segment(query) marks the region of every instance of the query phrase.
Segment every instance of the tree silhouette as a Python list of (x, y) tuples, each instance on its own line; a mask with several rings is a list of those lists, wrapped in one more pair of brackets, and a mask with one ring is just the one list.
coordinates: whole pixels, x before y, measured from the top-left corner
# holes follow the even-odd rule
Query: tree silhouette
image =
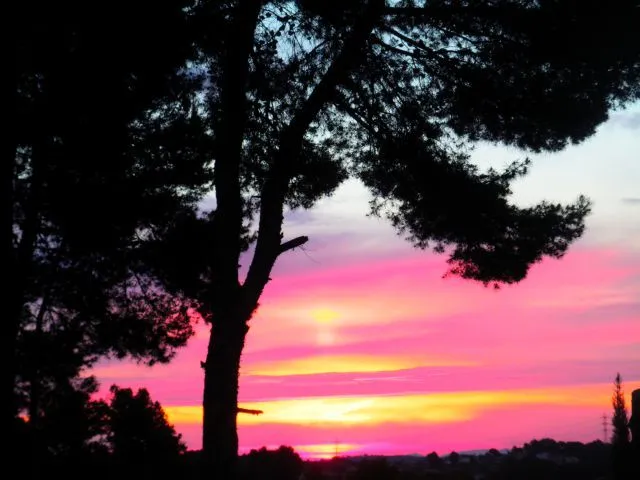
[(440, 458), (438, 454), (434, 451), (434, 452), (429, 453), (426, 457), (430, 467), (436, 469), (438, 469), (442, 467), (443, 463), (442, 459)]
[[(56, 5), (28, 0), (13, 9), (7, 20), (22, 34), (15, 42), (7, 66), (8, 89), (6, 114), (0, 159), (0, 258), (6, 297), (4, 318), (1, 325), (0, 428), (10, 432), (19, 405), (17, 394), (23, 393), (34, 426), (55, 372), (59, 386), (77, 376), (80, 367), (92, 365), (99, 356), (130, 356), (149, 362), (168, 360), (192, 333), (186, 302), (161, 290), (135, 253), (150, 226), (183, 207), (191, 209), (200, 195), (198, 187), (210, 179), (196, 150), (181, 143), (201, 131), (200, 120), (190, 114), (189, 94), (194, 77), (183, 68), (192, 50), (184, 0), (169, 0), (160, 6), (148, 0), (120, 1), (97, 5), (71, 1)], [(4, 450), (10, 463), (13, 445)], [(180, 154), (180, 164), (174, 163), (176, 151)], [(191, 142), (199, 148), (205, 142)]]
[[(37, 479), (52, 473), (54, 468), (60, 468), (67, 478), (74, 470), (82, 469), (80, 465), (101, 455), (105, 455), (107, 451), (104, 441), (106, 433), (106, 404), (98, 400), (92, 400), (91, 396), (97, 392), (98, 385), (94, 377), (76, 378), (62, 377), (49, 377), (44, 381), (39, 383), (39, 402), (37, 416), (31, 413), (26, 422), (19, 422), (11, 440), (14, 444), (17, 458), (12, 460), (22, 462), (22, 467), (31, 478)], [(19, 400), (24, 401), (19, 393)]]
[[(37, 299), (26, 306), (17, 340), (16, 389), (20, 393), (18, 407), (28, 413), (30, 425), (36, 428), (41, 412), (42, 396), (66, 384), (80, 375), (83, 368), (91, 367), (99, 358), (128, 356), (149, 364), (168, 361), (174, 354), (177, 347), (183, 345), (192, 333), (192, 325), (184, 302), (161, 291), (143, 292), (140, 288), (146, 281), (137, 277), (132, 283), (125, 272), (130, 268), (122, 263), (122, 284), (110, 285), (113, 279), (108, 273), (98, 279), (83, 284), (86, 271), (82, 265), (60, 270), (60, 274), (47, 285), (50, 289), (44, 298)], [(36, 277), (43, 283), (49, 280), (45, 275)], [(37, 286), (31, 289), (37, 291)]]
[(250, 453), (243, 458), (242, 473), (241, 478), (248, 480), (259, 478), (270, 478), (286, 480), (298, 480), (303, 470), (303, 461), (293, 448), (288, 446), (281, 446), (277, 449), (271, 451), (263, 447), (259, 450), (251, 450)]
[(622, 383), (621, 375), (618, 373), (615, 378), (614, 383), (614, 389), (612, 399), (613, 414), (611, 420), (613, 429), (611, 442), (615, 446), (627, 446), (630, 442), (630, 438), (628, 414)]
[(38, 425), (27, 422), (21, 428), (26, 441), (31, 440), (33, 450), (37, 449), (37, 462), (32, 462), (29, 466), (33, 478), (40, 478), (47, 473), (47, 468), (58, 468), (60, 476), (85, 478), (87, 468), (101, 467), (103, 471), (97, 473), (99, 477), (120, 474), (138, 478), (144, 477), (155, 478), (159, 475), (170, 476), (174, 474), (186, 449), (181, 437), (169, 423), (160, 404), (152, 400), (146, 388), (135, 393), (130, 389), (111, 386), (109, 401), (91, 399), (98, 390), (98, 384), (94, 377), (83, 378), (61, 379), (42, 391)]
[(631, 445), (632, 467), (638, 477), (640, 474), (640, 389), (632, 390), (632, 408), (631, 417), (629, 420), (629, 429), (632, 437), (631, 440), (632, 447)]
[[(524, 208), (509, 203), (510, 183), (527, 173), (528, 161), (517, 162), (502, 171), (482, 171), (470, 162), (469, 148), (477, 141), (499, 142), (532, 151), (555, 151), (588, 138), (607, 117), (608, 111), (639, 97), (638, 1), (479, 0), (473, 1), (298, 0), (294, 1), (239, 0), (232, 2), (201, 1), (192, 9), (193, 29), (199, 36), (200, 67), (208, 76), (198, 112), (208, 127), (205, 137), (213, 142), (215, 210), (206, 214), (196, 211), (166, 223), (161, 233), (168, 241), (149, 250), (149, 258), (167, 289), (196, 299), (204, 317), (211, 323), (211, 337), (204, 366), (203, 455), (211, 474), (233, 479), (238, 445), (236, 425), (239, 366), (249, 322), (279, 256), (307, 242), (307, 236), (285, 239), (282, 226), (286, 209), (309, 208), (350, 176), (359, 179), (373, 192), (373, 213), (389, 218), (395, 227), (418, 247), (448, 254), (451, 274), (495, 285), (523, 280), (531, 266), (546, 256), (559, 258), (582, 232), (589, 204), (584, 197), (566, 206), (547, 202)], [(239, 274), (240, 256), (254, 244), (245, 277)]]
[(98, 391), (98, 385), (94, 377), (66, 379), (66, 382), (57, 382), (54, 387), (42, 393), (40, 420), (34, 428), (41, 429), (37, 439), (41, 447), (45, 449), (48, 455), (77, 458), (102, 449), (107, 426), (107, 407), (104, 402), (91, 400), (91, 396)]
[(168, 421), (166, 415), (159, 402), (152, 401), (147, 390), (143, 388), (134, 394), (130, 388), (120, 388), (114, 385), (110, 389), (111, 395), (108, 414), (108, 441), (116, 459), (128, 463), (165, 462), (170, 461), (186, 451), (186, 447), (172, 425)]
[(630, 459), (631, 449), (628, 413), (623, 388), (621, 375), (618, 372), (614, 381), (614, 390), (612, 396), (613, 415), (611, 420), (613, 429), (611, 440), (612, 446), (614, 479), (621, 480), (629, 477), (632, 466)]

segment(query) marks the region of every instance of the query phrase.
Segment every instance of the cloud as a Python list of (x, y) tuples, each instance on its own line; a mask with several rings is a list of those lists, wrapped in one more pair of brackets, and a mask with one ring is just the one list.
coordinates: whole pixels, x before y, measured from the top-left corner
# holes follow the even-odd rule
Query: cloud
[[(477, 418), (483, 410), (530, 405), (547, 405), (581, 407), (602, 407), (610, 401), (610, 384), (598, 384), (586, 386), (496, 391), (444, 392), (445, 393), (401, 395), (303, 398), (250, 403), (242, 403), (244, 408), (263, 410), (263, 414), (258, 416), (242, 415), (237, 420), (243, 425), (287, 424), (320, 426), (332, 425), (351, 426), (391, 424), (429, 424), (466, 422)], [(166, 406), (165, 410), (171, 422), (177, 424), (201, 423), (201, 406)]]
[(280, 377), (243, 376), (241, 380), (241, 399), (247, 402), (259, 402), (277, 399), (292, 399), (306, 397), (356, 396), (412, 394), (427, 394), (447, 392), (460, 392), (562, 387), (596, 383), (611, 379), (611, 372), (620, 371), (625, 379), (640, 378), (639, 360), (640, 342), (616, 346), (617, 357), (609, 359), (560, 360), (531, 362), (527, 365), (516, 365), (500, 362), (496, 365), (486, 365), (463, 367), (422, 367), (391, 372), (335, 373), (300, 375)]
[[(239, 399), (244, 408), (259, 404), (272, 413), (259, 419), (240, 417), (242, 448), (254, 448), (275, 443), (291, 445), (333, 445), (336, 439), (370, 452), (387, 450), (377, 443), (390, 441), (394, 451), (434, 451), (429, 439), (437, 438), (439, 448), (475, 447), (480, 440), (501, 448), (535, 436), (556, 436), (556, 424), (566, 425), (565, 435), (588, 440), (589, 428), (564, 422), (569, 414), (582, 423), (597, 417), (609, 404), (611, 372), (621, 371), (627, 392), (640, 386), (638, 304), (640, 256), (619, 248), (577, 247), (559, 261), (546, 260), (535, 266), (524, 283), (497, 292), (456, 278), (441, 279), (446, 266), (444, 258), (411, 251), (393, 258), (349, 259), (343, 263), (282, 272), (269, 284), (262, 305), (250, 323), (251, 328), (242, 362)], [(95, 371), (106, 389), (112, 382), (135, 388), (146, 386), (153, 397), (172, 412), (174, 422), (192, 449), (199, 447), (203, 371), (199, 363), (206, 358), (208, 328), (201, 324), (198, 334), (169, 366), (144, 367), (115, 362), (101, 363)], [(414, 411), (430, 410), (413, 425), (393, 423), (406, 411), (409, 419), (415, 417)], [(583, 398), (604, 398), (602, 405), (579, 405)], [(603, 383), (599, 394), (576, 386)], [(306, 455), (322, 455), (324, 447), (310, 448)], [(532, 405), (523, 397), (527, 395), (546, 403)], [(451, 418), (468, 418), (468, 422), (451, 423)], [(500, 422), (499, 436), (489, 437)], [(297, 423), (284, 419), (289, 411)], [(570, 396), (580, 397), (574, 407)], [(314, 415), (323, 421), (311, 424)], [(461, 430), (470, 435), (467, 443)]]
[(640, 128), (640, 111), (635, 109), (633, 110), (623, 111), (612, 115), (611, 120), (612, 123), (620, 126), (627, 129), (632, 129), (632, 130)]
[(640, 205), (640, 197), (625, 197), (627, 198), (622, 198), (622, 202), (626, 204), (635, 205)]
[(257, 363), (250, 366), (245, 372), (249, 375), (272, 376), (307, 375), (325, 373), (358, 373), (391, 372), (428, 366), (433, 367), (472, 366), (477, 363), (461, 360), (438, 358), (432, 358), (416, 355), (404, 355), (400, 354), (383, 356), (361, 354), (327, 355), (312, 356), (281, 361)]

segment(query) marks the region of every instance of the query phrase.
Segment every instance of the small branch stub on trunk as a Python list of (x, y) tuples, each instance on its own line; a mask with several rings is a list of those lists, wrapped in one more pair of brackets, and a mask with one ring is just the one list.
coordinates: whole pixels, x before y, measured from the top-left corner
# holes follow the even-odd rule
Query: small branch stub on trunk
[(308, 242), (309, 238), (306, 236), (301, 236), (292, 239), (285, 242), (280, 245), (279, 254), (281, 254), (287, 251), (294, 249), (303, 245)]
[(254, 415), (260, 415), (264, 413), (262, 410), (247, 409), (239, 407), (237, 409), (238, 413), (244, 413)]

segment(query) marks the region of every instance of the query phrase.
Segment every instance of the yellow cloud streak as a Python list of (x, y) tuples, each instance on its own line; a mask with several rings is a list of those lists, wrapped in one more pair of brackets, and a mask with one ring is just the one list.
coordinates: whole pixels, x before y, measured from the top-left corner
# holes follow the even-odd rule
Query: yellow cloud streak
[(280, 376), (327, 373), (363, 373), (396, 371), (420, 367), (469, 366), (476, 366), (476, 363), (459, 360), (452, 360), (432, 358), (421, 358), (417, 356), (409, 356), (405, 357), (399, 356), (349, 355), (323, 355), (289, 360), (259, 363), (242, 370), (244, 374), (268, 376)]
[[(263, 410), (264, 414), (259, 416), (239, 415), (238, 422), (244, 425), (271, 424), (324, 425), (340, 424), (353, 426), (392, 423), (451, 423), (470, 420), (477, 417), (481, 411), (506, 406), (547, 405), (570, 406), (605, 406), (610, 400), (610, 386), (606, 385), (503, 391), (487, 391), (423, 394), (418, 394), (399, 396), (381, 396), (321, 397), (280, 400), (242, 404), (246, 408)], [(196, 424), (201, 422), (201, 406), (169, 406), (165, 408), (170, 420), (177, 424)]]
[(294, 447), (296, 451), (309, 455), (315, 458), (332, 458), (336, 453), (336, 449), (339, 455), (340, 454), (358, 449), (361, 446), (354, 444), (317, 444), (313, 445), (297, 445)]

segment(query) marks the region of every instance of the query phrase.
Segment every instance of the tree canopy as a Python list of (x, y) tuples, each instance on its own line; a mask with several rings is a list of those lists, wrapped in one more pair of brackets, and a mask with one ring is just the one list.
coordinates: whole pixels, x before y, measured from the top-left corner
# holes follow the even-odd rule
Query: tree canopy
[(186, 451), (186, 447), (172, 425), (168, 422), (167, 417), (159, 402), (152, 400), (147, 390), (143, 388), (134, 394), (130, 388), (121, 388), (114, 385), (110, 389), (111, 395), (108, 412), (108, 441), (116, 458), (132, 463), (141, 462), (161, 462), (169, 460)]
[[(109, 397), (104, 400), (94, 398), (99, 388), (95, 377), (77, 377), (42, 392), (40, 418), (35, 433), (32, 419), (21, 425), (21, 435), (35, 443), (34, 447), (39, 449), (38, 462), (29, 464), (26, 468), (31, 470), (32, 478), (38, 478), (54, 472), (66, 478), (86, 478), (88, 468), (99, 478), (111, 478), (118, 475), (124, 475), (128, 478), (168, 478), (176, 475), (186, 448), (179, 435), (168, 421), (165, 413), (159, 402), (153, 401), (145, 388), (134, 393), (131, 389), (112, 385)], [(21, 458), (30, 458), (20, 450)]]
[[(584, 219), (591, 205), (576, 192), (576, 202), (566, 205), (543, 201), (536, 205), (517, 205), (510, 199), (512, 183), (527, 173), (528, 159), (520, 159), (502, 169), (481, 170), (472, 161), (473, 145), (478, 141), (498, 142), (531, 152), (556, 151), (590, 137), (611, 111), (640, 97), (640, 45), (637, 35), (640, 13), (638, 0), (605, 1), (513, 0), (340, 0), (239, 0), (219, 2), (199, 1), (191, 11), (199, 58), (191, 66), (206, 76), (196, 110), (206, 124), (214, 170), (215, 207), (205, 215), (197, 210), (165, 224), (162, 234), (173, 242), (157, 242), (150, 250), (156, 273), (167, 289), (196, 299), (205, 318), (212, 322), (212, 335), (205, 363), (204, 452), (214, 465), (231, 465), (237, 446), (235, 423), (240, 358), (251, 317), (278, 257), (309, 240), (306, 236), (285, 239), (285, 213), (292, 209), (312, 207), (318, 199), (330, 195), (346, 178), (357, 178), (373, 193), (372, 212), (386, 218), (415, 246), (448, 254), (451, 274), (493, 285), (522, 281), (531, 266), (545, 257), (561, 257), (584, 230)], [(240, 275), (241, 255), (251, 246), (246, 275)], [(223, 468), (221, 477), (233, 475)]]
[[(221, 234), (209, 233), (212, 238), (236, 236), (234, 257), (251, 241), (257, 238), (256, 253), (245, 284), (255, 300), (280, 250), (282, 208), (308, 208), (350, 176), (360, 178), (374, 194), (373, 211), (386, 217), (417, 246), (449, 253), (452, 273), (484, 282), (512, 283), (524, 278), (530, 266), (545, 256), (560, 257), (583, 230), (583, 219), (590, 206), (584, 197), (567, 206), (546, 202), (524, 208), (509, 202), (510, 184), (527, 172), (528, 160), (517, 161), (502, 171), (482, 171), (471, 162), (472, 143), (480, 140), (504, 143), (532, 151), (558, 150), (591, 136), (610, 110), (638, 98), (638, 50), (634, 26), (638, 18), (637, 2), (480, 1), (476, 2), (428, 1), (334, 1), (203, 2), (195, 17), (205, 26), (215, 25), (201, 45), (210, 77), (206, 108), (215, 148), (218, 208), (215, 214)], [(183, 252), (192, 278), (183, 282), (201, 292), (208, 292), (207, 283), (216, 281), (203, 273), (224, 263), (212, 253), (211, 243), (202, 241), (204, 253)], [(235, 227), (226, 225), (226, 191), (233, 200)], [(242, 79), (229, 80), (242, 69)], [(228, 261), (235, 271), (238, 261)]]
[(181, 209), (193, 209), (212, 177), (199, 153), (206, 143), (192, 139), (201, 133), (201, 119), (191, 114), (189, 99), (197, 75), (185, 69), (188, 59), (195, 55), (188, 25), (187, 0), (173, 0), (157, 5), (150, 1), (112, 2), (107, 5), (71, 1), (55, 4), (32, 1), (22, 2), (11, 14), (14, 28), (21, 33), (14, 43), (10, 93), (14, 105), (3, 140), (2, 163), (1, 248), (7, 310), (1, 333), (3, 421), (9, 423), (20, 409), (26, 408), (35, 425), (46, 396), (69, 386), (84, 368), (92, 366), (100, 357), (129, 357), (149, 363), (168, 361), (193, 333), (189, 316), (190, 300), (164, 291), (146, 268), (138, 252), (150, 225), (161, 223)]

